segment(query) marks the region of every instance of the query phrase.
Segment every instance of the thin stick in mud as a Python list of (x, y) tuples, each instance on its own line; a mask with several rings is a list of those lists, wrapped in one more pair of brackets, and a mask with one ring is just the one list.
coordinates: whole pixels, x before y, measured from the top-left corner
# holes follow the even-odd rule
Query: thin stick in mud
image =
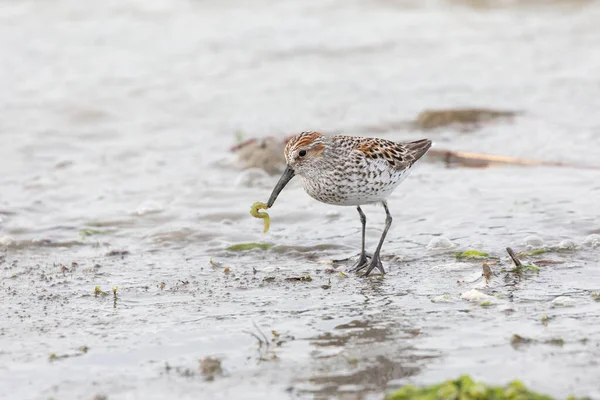
[(513, 250), (509, 247), (506, 248), (506, 249), (509, 255), (513, 261), (516, 267), (521, 267), (522, 265), (521, 261), (518, 259)]

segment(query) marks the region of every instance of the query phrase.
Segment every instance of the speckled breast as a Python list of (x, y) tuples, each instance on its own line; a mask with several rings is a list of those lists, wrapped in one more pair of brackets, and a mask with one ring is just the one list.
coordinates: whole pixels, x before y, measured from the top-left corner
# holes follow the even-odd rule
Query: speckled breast
[(335, 169), (325, 174), (321, 174), (317, 177), (301, 177), (302, 183), (305, 190), (310, 196), (317, 200), (328, 204), (349, 206), (353, 206), (379, 202), (385, 200), (408, 175), (410, 168), (401, 171), (390, 168), (383, 162), (371, 163), (367, 166), (358, 166), (341, 169)]

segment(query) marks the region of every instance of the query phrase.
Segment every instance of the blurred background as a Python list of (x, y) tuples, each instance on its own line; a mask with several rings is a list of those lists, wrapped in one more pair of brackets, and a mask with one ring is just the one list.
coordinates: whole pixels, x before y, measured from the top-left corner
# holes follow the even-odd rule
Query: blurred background
[[(0, 318), (0, 383), (13, 398), (142, 398), (376, 398), (405, 383), (429, 383), (466, 373), (499, 385), (516, 378), (552, 395), (600, 395), (600, 388), (590, 369), (597, 368), (600, 313), (597, 301), (600, 194), (600, 2), (591, 0), (434, 0), (312, 1), (108, 0), (104, 2), (5, 0), (0, 2), (0, 259), (3, 314)], [(267, 199), (283, 165), (282, 149), (288, 136), (306, 130), (400, 140), (433, 139), (434, 151), (389, 200), (394, 222), (383, 251), (388, 277), (372, 281), (337, 274), (345, 269), (330, 262), (359, 253), (360, 223), (354, 209), (315, 203), (295, 181), (282, 193), (271, 213), (271, 232), (262, 234), (262, 222), (248, 216), (250, 204)], [(542, 272), (517, 280), (498, 277), (480, 287), (481, 262), (459, 262), (453, 253), (471, 249), (488, 252), (497, 273), (509, 264), (505, 247), (549, 261)], [(274, 353), (256, 350), (253, 321), (265, 332), (287, 337)], [(384, 226), (381, 207), (368, 207), (367, 245), (373, 248)], [(565, 347), (543, 345), (514, 349), (512, 334), (528, 335), (542, 341), (564, 336)], [(219, 369), (201, 363), (208, 358), (219, 360)], [(491, 298), (462, 296), (473, 289)], [(495, 302), (492, 308), (480, 308), (481, 301)], [(96, 285), (108, 295), (93, 295)], [(541, 325), (544, 314), (555, 322)], [(308, 274), (312, 281), (293, 281)]]

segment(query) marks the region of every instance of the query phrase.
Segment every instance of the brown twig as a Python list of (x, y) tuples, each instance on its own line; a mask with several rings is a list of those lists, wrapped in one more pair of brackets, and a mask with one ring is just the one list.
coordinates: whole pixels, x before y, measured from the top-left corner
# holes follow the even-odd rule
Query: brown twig
[(543, 166), (566, 167), (589, 169), (600, 169), (600, 166), (594, 166), (571, 164), (561, 162), (549, 161), (545, 161), (487, 154), (436, 149), (431, 149), (427, 154), (428, 156), (442, 160), (447, 165), (454, 163), (459, 164), (463, 166), (485, 168), (491, 165), (510, 165), (533, 166)]
[(509, 255), (515, 264), (516, 267), (521, 267), (522, 265), (521, 261), (518, 259), (513, 250), (509, 247), (506, 248), (506, 249)]

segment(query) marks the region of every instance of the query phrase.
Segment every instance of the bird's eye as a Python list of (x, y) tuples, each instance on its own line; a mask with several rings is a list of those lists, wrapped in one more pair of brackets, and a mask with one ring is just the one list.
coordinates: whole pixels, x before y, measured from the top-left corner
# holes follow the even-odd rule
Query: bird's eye
[(304, 157), (307, 153), (306, 150), (302, 150), (298, 153), (300, 157)]

